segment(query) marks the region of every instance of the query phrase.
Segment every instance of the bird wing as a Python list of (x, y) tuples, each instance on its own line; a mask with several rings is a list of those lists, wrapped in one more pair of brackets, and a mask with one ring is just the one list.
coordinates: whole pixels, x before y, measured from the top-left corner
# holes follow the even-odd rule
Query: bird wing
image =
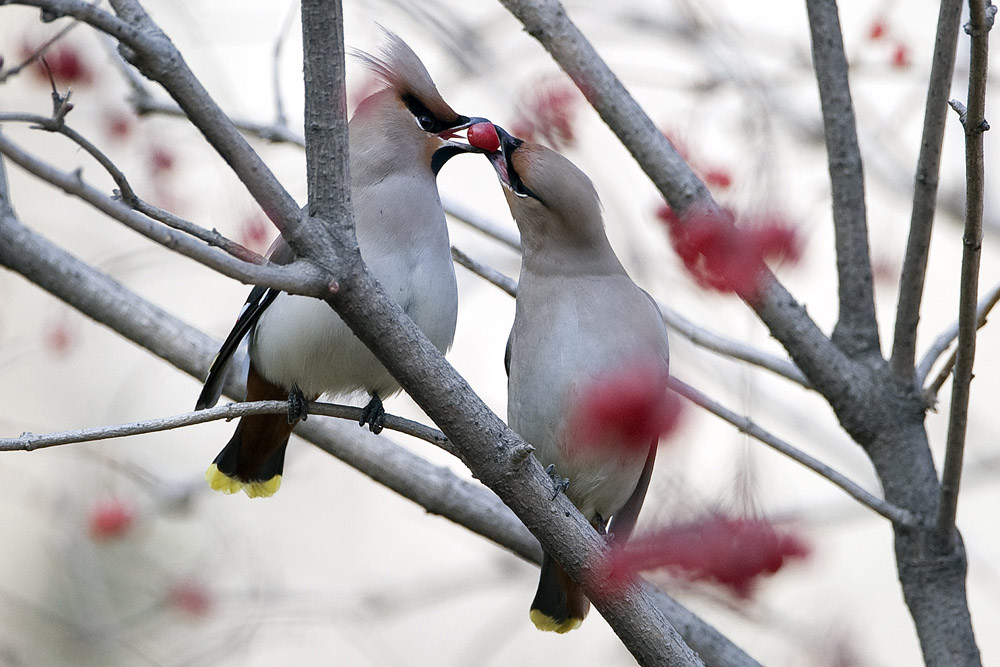
[(657, 443), (653, 442), (636, 486), (633, 492), (621, 509), (612, 518), (608, 530), (613, 536), (614, 542), (620, 545), (624, 544), (631, 535), (634, 529), (647, 492), (651, 476), (657, 448)]
[(255, 325), (261, 315), (280, 293), (280, 290), (259, 286), (255, 286), (251, 292), (233, 328), (225, 340), (212, 363), (202, 391), (197, 401), (195, 409), (199, 410), (214, 406), (221, 396), (226, 375), (226, 369), (229, 362), (245, 337)]

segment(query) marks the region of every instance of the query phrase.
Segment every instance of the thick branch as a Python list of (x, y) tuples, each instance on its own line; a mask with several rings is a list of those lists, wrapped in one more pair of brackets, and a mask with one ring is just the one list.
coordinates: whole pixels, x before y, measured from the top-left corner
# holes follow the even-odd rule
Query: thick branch
[(918, 323), (937, 197), (943, 140), (948, 109), (947, 104), (953, 76), (962, 6), (962, 0), (941, 0), (925, 109), (921, 143), (914, 181), (914, 192), (909, 234), (900, 280), (892, 353), (890, 363), (893, 374), (900, 382), (920, 387), (923, 380), (913, 380)]
[(960, 288), (957, 350), (951, 399), (945, 459), (941, 483), (941, 494), (937, 524), (940, 539), (949, 545), (955, 541), (955, 522), (967, 427), (968, 409), (976, 347), (978, 282), (983, 238), (984, 174), (984, 132), (990, 128), (984, 117), (988, 66), (988, 37), (996, 9), (986, 0), (969, 0), (970, 20), (967, 30), (971, 36), (971, 53), (967, 110), (962, 121), (965, 130), (966, 152), (966, 214)]
[(832, 204), (835, 232), (839, 286), (839, 317), (833, 333), (833, 341), (850, 356), (878, 354), (880, 345), (874, 305), (874, 295), (866, 219), (865, 192), (862, 163), (848, 78), (848, 66), (845, 54), (836, 0), (806, 0), (812, 43), (813, 63), (819, 88), (832, 189)]

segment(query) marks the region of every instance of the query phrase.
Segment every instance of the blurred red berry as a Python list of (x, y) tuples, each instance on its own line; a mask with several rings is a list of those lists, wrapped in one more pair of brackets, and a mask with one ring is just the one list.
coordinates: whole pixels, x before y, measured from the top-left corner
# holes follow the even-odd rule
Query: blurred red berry
[(682, 220), (666, 205), (657, 210), (657, 216), (667, 224), (672, 244), (687, 269), (700, 286), (726, 292), (735, 292), (746, 298), (755, 298), (765, 267), (765, 260), (796, 261), (800, 253), (799, 242), (793, 229), (782, 220), (770, 218), (737, 227), (731, 214), (691, 214)]
[(739, 597), (748, 598), (762, 577), (776, 573), (792, 560), (805, 558), (810, 550), (801, 538), (790, 533), (779, 533), (771, 523), (762, 519), (732, 518), (719, 515), (711, 515), (700, 521), (668, 527), (634, 539), (613, 551), (609, 563), (609, 579), (615, 583), (624, 583), (639, 572), (657, 569), (668, 569), (675, 575), (691, 581), (707, 581), (723, 586)]
[(132, 508), (119, 499), (110, 498), (102, 500), (95, 504), (90, 512), (88, 523), (91, 538), (96, 541), (109, 541), (119, 539), (129, 532), (135, 524), (136, 516)]
[(187, 615), (194, 617), (205, 617), (209, 612), (212, 605), (212, 599), (207, 588), (203, 584), (188, 580), (182, 580), (171, 585), (168, 593), (167, 602), (169, 606)]
[(527, 141), (545, 141), (556, 149), (571, 146), (576, 139), (573, 126), (577, 109), (582, 98), (578, 90), (569, 83), (548, 81), (536, 84), (532, 91), (522, 96), (523, 102), (518, 116), (511, 125), (511, 134)]
[(173, 169), (175, 162), (174, 154), (163, 146), (157, 145), (151, 148), (148, 154), (148, 161), (150, 172), (154, 175), (160, 175)]
[(46, 347), (52, 352), (58, 356), (66, 356), (72, 349), (76, 341), (76, 337), (70, 325), (64, 317), (62, 320), (52, 325), (48, 330), (44, 338)]
[(876, 41), (885, 36), (886, 28), (885, 20), (881, 17), (874, 20), (870, 26), (868, 36), (869, 40)]
[[(76, 47), (68, 44), (63, 43), (52, 46), (36, 59), (31, 70), (35, 78), (47, 84), (49, 80), (49, 71), (57, 84), (82, 86), (92, 83), (94, 79), (93, 71)], [(21, 46), (22, 55), (26, 58), (36, 54), (39, 45), (30, 45), (26, 43)]]
[(573, 430), (572, 441), (584, 447), (601, 448), (645, 448), (676, 428), (681, 412), (681, 402), (678, 396), (667, 387), (668, 376), (664, 361), (657, 359), (638, 359), (603, 375), (582, 388), (574, 401), (570, 419)]
[(247, 248), (259, 253), (263, 253), (267, 248), (271, 239), (271, 232), (273, 228), (265, 216), (259, 213), (246, 216), (240, 225), (238, 241), (242, 245)]
[(126, 113), (115, 111), (106, 115), (105, 120), (105, 130), (108, 136), (113, 139), (125, 139), (131, 134), (133, 123), (132, 117)]
[(704, 180), (707, 185), (721, 189), (726, 189), (730, 187), (732, 182), (731, 176), (727, 170), (718, 168), (708, 170), (704, 174)]
[(910, 55), (908, 47), (904, 44), (901, 43), (896, 45), (892, 57), (892, 66), (899, 69), (908, 68), (911, 64)]

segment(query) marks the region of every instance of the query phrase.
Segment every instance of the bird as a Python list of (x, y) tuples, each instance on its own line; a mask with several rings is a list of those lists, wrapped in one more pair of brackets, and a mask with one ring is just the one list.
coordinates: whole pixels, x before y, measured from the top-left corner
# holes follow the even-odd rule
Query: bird
[[(464, 152), (483, 152), (454, 138), (456, 133), (486, 119), (457, 114), (443, 99), (422, 62), (402, 38), (383, 28), (385, 43), (379, 56), (357, 51), (353, 54), (381, 80), (382, 87), (361, 101), (348, 124), (351, 186), (357, 240), (363, 260), (382, 286), (440, 351), (446, 352), (453, 342), (458, 310), (457, 288), (445, 217), (436, 184), (436, 175), (449, 158)], [(244, 339), (249, 336), (249, 365), (246, 381), (246, 401), (289, 399), (288, 414), (242, 416), (232, 437), (205, 473), (211, 488), (229, 494), (243, 491), (251, 498), (272, 496), (280, 486), (286, 448), (294, 423), (306, 417), (306, 404), (324, 394), (345, 395), (365, 391), (370, 397), (360, 420), (375, 433), (381, 432), (385, 413), (381, 401), (401, 389), (396, 381), (326, 302), (256, 285), (213, 362), (195, 410), (214, 406), (220, 397), (227, 375), (227, 366)], [(287, 265), (296, 255), (280, 235), (266, 254), (269, 261)]]
[[(573, 425), (574, 405), (583, 390), (640, 359), (643, 366), (642, 374), (655, 379), (655, 390), (666, 392), (669, 357), (667, 334), (660, 311), (650, 296), (633, 282), (616, 255), (606, 235), (600, 201), (592, 181), (566, 157), (539, 144), (522, 141), (496, 126), (500, 148), (486, 154), (498, 174), (510, 211), (521, 234), (522, 258), (514, 318), (505, 357), (508, 380), (508, 425), (533, 447), (536, 456), (554, 477), (557, 495), (561, 490), (595, 528), (617, 544), (623, 544), (632, 533), (648, 487), (653, 466), (658, 435), (629, 448), (607, 441), (608, 448), (590, 449), (577, 445), (581, 435)], [(545, 552), (530, 618), (538, 629), (564, 633), (579, 627), (591, 606), (581, 588), (549, 554)]]

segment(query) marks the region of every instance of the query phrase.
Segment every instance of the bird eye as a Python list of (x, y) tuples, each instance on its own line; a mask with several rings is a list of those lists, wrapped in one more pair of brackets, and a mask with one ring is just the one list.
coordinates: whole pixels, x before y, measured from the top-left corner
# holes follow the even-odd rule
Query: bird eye
[(435, 119), (432, 115), (426, 114), (421, 114), (416, 117), (418, 125), (425, 131), (429, 132), (434, 128), (435, 124)]

